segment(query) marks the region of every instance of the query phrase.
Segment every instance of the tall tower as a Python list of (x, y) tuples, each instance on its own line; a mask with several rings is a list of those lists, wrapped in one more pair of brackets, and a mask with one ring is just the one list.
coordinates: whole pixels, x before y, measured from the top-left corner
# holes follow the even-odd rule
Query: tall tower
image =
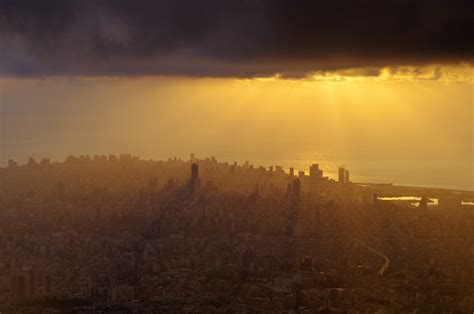
[(292, 198), (288, 210), (287, 235), (288, 239), (287, 256), (291, 264), (295, 266), (297, 258), (296, 252), (295, 233), (298, 224), (300, 204), (301, 184), (301, 179), (297, 178), (292, 181)]
[(305, 172), (303, 171), (298, 171), (298, 177), (299, 179), (303, 179), (305, 176)]
[(199, 168), (198, 164), (194, 163), (192, 163), (191, 166), (191, 177), (189, 183), (191, 192), (195, 192), (195, 191), (199, 190), (201, 184), (199, 177)]
[(310, 177), (314, 179), (321, 179), (322, 177), (322, 170), (319, 169), (319, 164), (312, 164), (310, 167)]
[(192, 163), (191, 168), (191, 179), (192, 181), (195, 180), (199, 179), (199, 168), (198, 164), (194, 163)]
[(32, 157), (30, 157), (29, 156), (27, 165), (30, 166), (36, 166), (37, 164), (36, 160)]
[(294, 199), (298, 199), (300, 198), (301, 190), (301, 183), (300, 179), (294, 179), (293, 182), (293, 186), (292, 184), (293, 189), (292, 190), (292, 194)]
[(345, 183), (345, 168), (346, 167), (343, 166), (339, 167), (338, 172), (338, 182), (341, 183)]

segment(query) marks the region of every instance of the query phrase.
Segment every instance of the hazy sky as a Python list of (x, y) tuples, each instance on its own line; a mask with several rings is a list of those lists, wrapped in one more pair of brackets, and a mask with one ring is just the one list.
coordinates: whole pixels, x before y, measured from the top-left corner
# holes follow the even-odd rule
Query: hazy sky
[(237, 79), (197, 79), (177, 77), (111, 78), (64, 78), (3, 80), (2, 161), (12, 158), (24, 161), (29, 156), (61, 159), (70, 154), (134, 153), (146, 158), (188, 157), (189, 152), (241, 160), (284, 160), (298, 158), (311, 158), (318, 153), (336, 154), (343, 162), (351, 160), (384, 161), (391, 167), (428, 167), (432, 172), (450, 170), (459, 175), (459, 185), (472, 186), (473, 128), (472, 82), (373, 77), (345, 77), (331, 76), (300, 80), (287, 80), (275, 78), (243, 80)]
[(388, 167), (394, 172), (412, 171), (422, 178), (429, 172), (433, 184), (473, 189), (473, 80), (472, 1), (293, 1), (287, 0), (231, 1), (158, 1), (0, 0), (0, 132), (2, 164), (10, 158), (24, 160), (29, 156), (61, 159), (70, 154), (134, 153), (147, 158), (166, 158), (172, 155), (185, 157), (191, 152), (233, 159), (276, 160), (312, 159), (319, 154), (331, 155), (334, 162), (366, 161), (356, 167)]

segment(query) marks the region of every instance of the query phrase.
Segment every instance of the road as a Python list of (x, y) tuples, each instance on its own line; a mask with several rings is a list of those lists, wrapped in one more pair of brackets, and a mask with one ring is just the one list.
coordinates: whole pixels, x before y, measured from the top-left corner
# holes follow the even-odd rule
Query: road
[(364, 242), (356, 238), (352, 237), (351, 237), (354, 241), (361, 245), (365, 247), (370, 251), (376, 254), (382, 258), (383, 258), (384, 262), (384, 263), (379, 270), (378, 273), (381, 277), (385, 273), (389, 266), (391, 261), (385, 254), (374, 248), (368, 245)]

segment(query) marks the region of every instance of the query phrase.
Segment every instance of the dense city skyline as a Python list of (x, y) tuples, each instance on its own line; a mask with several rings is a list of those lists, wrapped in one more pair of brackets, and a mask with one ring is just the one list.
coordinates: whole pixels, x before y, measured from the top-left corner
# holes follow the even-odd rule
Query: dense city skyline
[(474, 55), (473, 26), (474, 0), (93, 0), (0, 0), (0, 313), (293, 313), (389, 314), (398, 313), (474, 313)]
[[(188, 151), (230, 159), (253, 159), (265, 164), (276, 162), (288, 164), (292, 160), (306, 158), (306, 165), (318, 155), (335, 155), (328, 163), (352, 162), (369, 181), (474, 189), (473, 171), (473, 58), (471, 1), (337, 1), (333, 3), (301, 0), (219, 1), (96, 1), (89, 3), (72, 0), (61, 1), (1, 0), (0, 5), (0, 164), (5, 166), (9, 159), (26, 160), (29, 156), (59, 160), (71, 154), (132, 153), (148, 158), (165, 158), (170, 155), (185, 156)], [(362, 163), (363, 159), (374, 161), (369, 171)]]
[[(287, 173), (280, 166), (256, 167), (249, 162), (239, 163), (221, 162), (214, 157), (200, 157), (192, 154), (186, 159), (171, 158), (166, 161), (143, 160), (136, 156), (122, 155), (71, 156), (61, 162), (30, 159), (25, 166), (10, 161), (8, 168), (0, 168), (0, 260), (3, 272), (0, 276), (0, 311), (61, 312), (119, 310), (135, 313), (168, 312), (220, 312), (258, 310), (266, 312), (303, 311), (342, 313), (353, 310), (406, 312), (418, 309), (435, 312), (442, 310), (468, 311), (474, 306), (472, 237), (474, 193), (436, 189), (399, 187), (387, 184), (358, 184), (352, 182), (350, 170), (340, 167), (337, 180), (329, 179), (317, 163), (301, 172), (291, 168)], [(393, 197), (393, 195), (413, 195), (409, 197)]]

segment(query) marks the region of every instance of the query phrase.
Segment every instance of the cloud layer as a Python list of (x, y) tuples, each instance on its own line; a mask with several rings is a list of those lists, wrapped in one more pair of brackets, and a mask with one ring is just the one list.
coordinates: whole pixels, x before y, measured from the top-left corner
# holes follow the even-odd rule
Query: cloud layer
[(472, 63), (474, 54), (473, 27), (474, 2), (469, 0), (439, 0), (425, 1), (403, 0), (376, 1), (370, 0), (348, 1), (276, 0), (160, 0), (156, 1), (116, 0), (83, 1), (79, 0), (0, 0), (0, 76), (97, 75), (176, 75), (234, 77), (268, 76), (278, 74), (290, 77), (300, 77), (316, 71), (330, 71), (361, 67), (458, 63)]

